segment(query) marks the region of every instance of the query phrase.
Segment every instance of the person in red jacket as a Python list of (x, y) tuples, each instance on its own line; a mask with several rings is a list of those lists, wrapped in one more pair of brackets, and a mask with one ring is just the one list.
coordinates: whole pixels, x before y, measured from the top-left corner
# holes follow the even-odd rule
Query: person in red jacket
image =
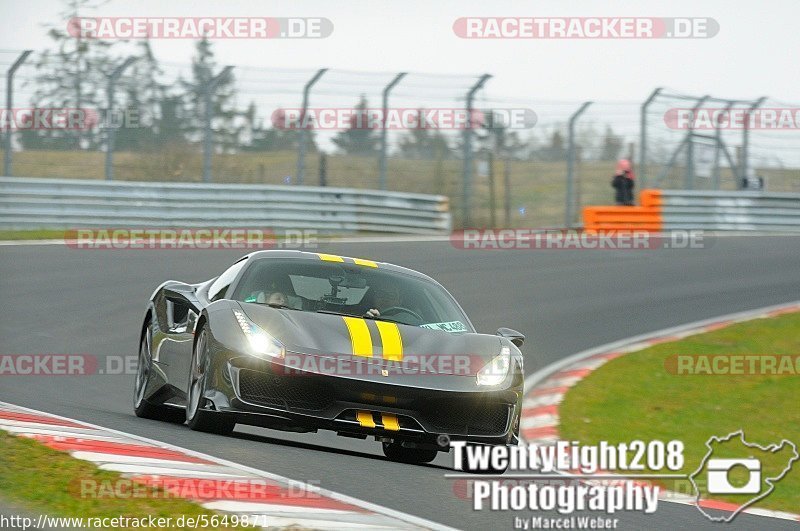
[(632, 165), (628, 159), (620, 159), (616, 165), (615, 174), (612, 182), (612, 186), (615, 190), (615, 200), (617, 205), (633, 206), (634, 202), (633, 192), (635, 175), (632, 169)]

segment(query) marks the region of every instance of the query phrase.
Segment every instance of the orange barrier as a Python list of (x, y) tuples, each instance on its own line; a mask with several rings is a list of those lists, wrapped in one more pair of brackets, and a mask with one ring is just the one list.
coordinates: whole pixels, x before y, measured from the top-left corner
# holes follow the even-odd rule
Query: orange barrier
[(636, 230), (657, 232), (662, 230), (663, 226), (661, 207), (661, 191), (649, 189), (641, 191), (640, 198), (642, 206), (591, 206), (583, 208), (584, 229), (605, 231), (614, 230)]
[(641, 191), (640, 196), (640, 205), (644, 207), (650, 207), (661, 206), (663, 205), (662, 196), (662, 191), (658, 189), (646, 189)]

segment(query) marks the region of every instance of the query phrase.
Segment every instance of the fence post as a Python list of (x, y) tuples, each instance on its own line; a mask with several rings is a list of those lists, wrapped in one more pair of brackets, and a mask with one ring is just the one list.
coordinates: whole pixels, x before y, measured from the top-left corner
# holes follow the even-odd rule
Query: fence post
[(211, 159), (213, 148), (213, 143), (212, 120), (213, 114), (212, 103), (212, 94), (216, 88), (227, 76), (233, 68), (233, 66), (226, 66), (218, 75), (210, 79), (204, 88), (204, 136), (203, 159), (203, 181), (207, 183), (211, 183), (212, 177)]
[(408, 73), (402, 72), (397, 74), (389, 84), (384, 88), (382, 96), (382, 123), (379, 168), (379, 190), (387, 190), (387, 134), (386, 123), (388, 111), (388, 97), (390, 92)]
[(496, 207), (495, 184), (494, 157), (494, 153), (490, 150), (488, 153), (488, 170), (489, 190), (490, 224), (490, 228), (494, 229), (496, 226)]
[(640, 152), (638, 173), (639, 175), (640, 186), (643, 190), (646, 184), (647, 146), (647, 113), (650, 105), (659, 95), (662, 91), (664, 89), (658, 86), (650, 95), (641, 106), (640, 115)]
[(327, 157), (325, 152), (321, 152), (319, 159), (319, 186), (323, 187), (327, 187)]
[(752, 113), (763, 104), (767, 97), (761, 97), (753, 103), (753, 105), (748, 109), (747, 116), (744, 122), (742, 141), (741, 174), (737, 185), (737, 189), (743, 187), (744, 180), (748, 177), (749, 169), (749, 120)]
[(508, 158), (504, 159), (504, 189), (505, 187), (504, 206), (505, 228), (510, 228), (511, 224), (511, 195), (510, 172), (510, 166)]
[(570, 117), (568, 125), (568, 140), (567, 163), (566, 203), (565, 206), (565, 228), (571, 228), (574, 223), (574, 199), (575, 161), (576, 154), (575, 131), (575, 123), (582, 113), (593, 103), (589, 101), (582, 104), (580, 108)]
[[(721, 178), (720, 157), (720, 153), (723, 144), (722, 139), (722, 133), (720, 125), (723, 115), (719, 115), (717, 121), (714, 125), (715, 129), (715, 133), (714, 137), (715, 141), (714, 148), (714, 165), (712, 177), (712, 188), (719, 191)], [(729, 117), (729, 111), (736, 102), (737, 101), (731, 100), (727, 102), (724, 115)]]
[(694, 123), (699, 109), (710, 97), (708, 94), (698, 99), (692, 111), (692, 115), (689, 124), (686, 138), (687, 140), (686, 164), (685, 168), (684, 185), (685, 189), (689, 190), (693, 189), (694, 183)]
[(106, 142), (105, 165), (105, 180), (113, 180), (113, 162), (114, 144), (116, 133), (116, 127), (110, 121), (114, 106), (114, 92), (116, 83), (125, 69), (138, 59), (135, 57), (128, 57), (124, 62), (115, 69), (109, 77), (107, 87), (107, 115), (105, 119), (106, 125)]
[(463, 179), (462, 227), (466, 228), (469, 227), (472, 202), (473, 156), (472, 145), (472, 116), (474, 96), (485, 84), (492, 76), (489, 74), (484, 74), (478, 80), (469, 90), (466, 96), (466, 102), (467, 122), (463, 134), (463, 157), (464, 155)]
[(300, 136), (298, 146), (297, 174), (296, 179), (297, 184), (302, 185), (304, 182), (305, 162), (306, 146), (308, 133), (304, 123), (309, 101), (309, 93), (314, 84), (327, 72), (328, 68), (322, 68), (316, 72), (314, 76), (308, 81), (304, 87), (303, 93), (302, 106), (300, 117)]
[(5, 122), (4, 164), (3, 171), (3, 176), (11, 176), (12, 158), (12, 131), (13, 109), (13, 77), (18, 69), (33, 51), (31, 50), (24, 50), (7, 72), (6, 95), (6, 110), (7, 114)]

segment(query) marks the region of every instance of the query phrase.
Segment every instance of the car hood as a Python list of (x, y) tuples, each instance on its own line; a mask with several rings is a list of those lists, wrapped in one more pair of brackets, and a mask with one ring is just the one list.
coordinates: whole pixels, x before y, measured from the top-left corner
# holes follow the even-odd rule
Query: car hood
[(344, 318), (343, 316), (274, 308), (264, 305), (252, 303), (239, 303), (249, 319), (281, 342), (289, 353), (340, 359), (349, 362), (376, 364), (391, 371), (398, 370), (425, 373), (473, 375), (501, 351), (501, 340), (497, 336), (472, 333), (452, 333), (413, 326), (359, 318)]

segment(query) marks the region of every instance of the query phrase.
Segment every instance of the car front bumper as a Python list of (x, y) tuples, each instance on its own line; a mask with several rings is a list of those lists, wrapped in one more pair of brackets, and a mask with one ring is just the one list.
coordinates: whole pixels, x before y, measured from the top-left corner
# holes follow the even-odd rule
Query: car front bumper
[(246, 356), (231, 356), (218, 366), (217, 384), (205, 394), (220, 414), (235, 415), (238, 423), (295, 431), (333, 430), (340, 435), (362, 438), (372, 435), (381, 440), (408, 443), (418, 446), (446, 446), (448, 440), (462, 440), (475, 443), (498, 445), (517, 445), (522, 395), (522, 374), (518, 366), (505, 383), (485, 390), (478, 387), (474, 377), (437, 374), (418, 375), (388, 378), (380, 375), (363, 375), (355, 377), (307, 372), (293, 369), (289, 375), (282, 364)]

